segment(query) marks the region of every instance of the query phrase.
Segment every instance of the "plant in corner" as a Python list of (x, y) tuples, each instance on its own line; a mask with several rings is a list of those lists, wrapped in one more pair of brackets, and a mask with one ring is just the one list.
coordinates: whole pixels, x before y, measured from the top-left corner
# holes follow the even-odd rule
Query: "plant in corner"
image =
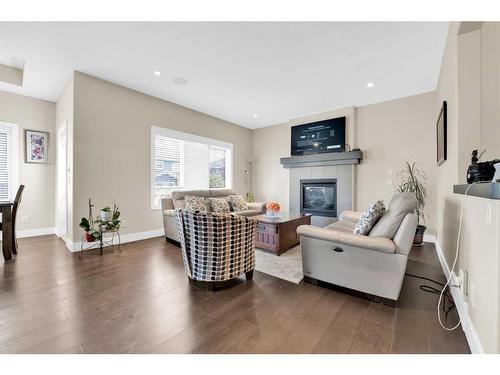
[(415, 162), (412, 164), (406, 161), (406, 166), (397, 174), (402, 177), (400, 184), (396, 186), (396, 191), (401, 192), (407, 192), (414, 193), (417, 200), (417, 207), (416, 212), (418, 216), (418, 221), (419, 225), (417, 227), (413, 243), (414, 246), (421, 246), (423, 242), (423, 236), (427, 226), (421, 225), (421, 222), (425, 223), (425, 215), (424, 211), (427, 195), (427, 178), (424, 172), (420, 171), (417, 167)]

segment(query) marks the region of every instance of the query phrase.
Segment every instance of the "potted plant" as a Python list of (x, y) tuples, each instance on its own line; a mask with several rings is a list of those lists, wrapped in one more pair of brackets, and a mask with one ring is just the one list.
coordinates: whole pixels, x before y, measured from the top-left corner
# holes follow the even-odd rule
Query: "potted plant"
[(399, 172), (401, 179), (400, 184), (396, 186), (396, 191), (401, 192), (409, 192), (414, 193), (417, 200), (417, 205), (416, 212), (418, 216), (418, 224), (413, 243), (414, 246), (422, 246), (424, 233), (427, 227), (420, 223), (425, 223), (425, 217), (424, 210), (427, 194), (427, 188), (426, 190), (427, 180), (426, 175), (416, 167), (416, 163), (411, 164), (407, 161), (405, 168)]
[(85, 232), (85, 238), (87, 242), (94, 242), (95, 240), (95, 238), (92, 233), (93, 231), (93, 229), (88, 219), (84, 217), (83, 217), (79, 225)]

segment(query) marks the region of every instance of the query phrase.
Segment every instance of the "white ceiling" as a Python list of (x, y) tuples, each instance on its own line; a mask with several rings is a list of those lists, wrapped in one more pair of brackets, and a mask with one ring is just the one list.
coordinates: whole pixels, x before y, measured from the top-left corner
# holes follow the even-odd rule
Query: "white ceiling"
[[(72, 70), (77, 70), (217, 117), (250, 128), (257, 128), (284, 122), (294, 118), (352, 105), (359, 106), (430, 91), (436, 88), (449, 23), (416, 22), (400, 23), (387, 22), (269, 23), (174, 23), (170, 22), (152, 23), (0, 23), (0, 62), (19, 66), (24, 61), (24, 87), (0, 83), (1, 90), (53, 101), (57, 100)], [(181, 86), (173, 83), (174, 77), (185, 77), (189, 84)], [(374, 88), (366, 88), (367, 82), (375, 82)], [(157, 69), (163, 73), (160, 77), (152, 74)]]

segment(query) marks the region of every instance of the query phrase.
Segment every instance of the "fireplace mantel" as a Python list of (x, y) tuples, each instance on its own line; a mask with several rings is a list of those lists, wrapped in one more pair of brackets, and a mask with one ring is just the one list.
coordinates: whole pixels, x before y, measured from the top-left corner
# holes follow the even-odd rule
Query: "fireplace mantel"
[(291, 168), (314, 167), (319, 166), (350, 165), (359, 164), (362, 159), (363, 154), (361, 150), (354, 150), (356, 151), (345, 152), (325, 153), (321, 154), (298, 156), (285, 157), (280, 159), (280, 163), (287, 169)]

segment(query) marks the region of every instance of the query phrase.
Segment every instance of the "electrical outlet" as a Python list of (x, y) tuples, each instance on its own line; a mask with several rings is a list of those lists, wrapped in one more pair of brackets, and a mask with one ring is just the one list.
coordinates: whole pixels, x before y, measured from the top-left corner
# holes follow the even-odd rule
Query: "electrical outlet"
[(393, 184), (393, 182), (392, 178), (388, 178), (387, 180), (387, 184), (390, 186), (394, 185)]
[(29, 222), (28, 216), (22, 216), (21, 219), (21, 223), (25, 224)]

